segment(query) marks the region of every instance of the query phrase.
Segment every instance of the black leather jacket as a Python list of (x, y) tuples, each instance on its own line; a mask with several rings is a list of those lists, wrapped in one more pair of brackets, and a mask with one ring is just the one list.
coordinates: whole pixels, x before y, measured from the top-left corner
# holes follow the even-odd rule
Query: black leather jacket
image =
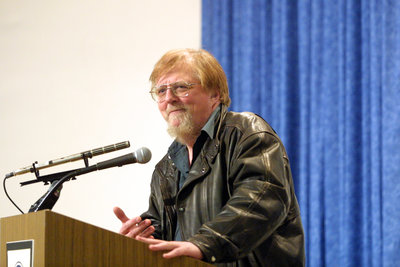
[(198, 157), (191, 168), (187, 179), (181, 190), (177, 191), (179, 174), (168, 154), (157, 164), (152, 178), (149, 210), (141, 217), (151, 219), (156, 229), (154, 236), (160, 239), (173, 240), (177, 219), (180, 223), (182, 239), (193, 243), (200, 248), (204, 255), (204, 260), (219, 266), (304, 266), (304, 235), (297, 200), (295, 196), (288, 158), (282, 142), (273, 130), (263, 119), (252, 113), (241, 113), (227, 112), (224, 105), (216, 122), (214, 139), (208, 138)]

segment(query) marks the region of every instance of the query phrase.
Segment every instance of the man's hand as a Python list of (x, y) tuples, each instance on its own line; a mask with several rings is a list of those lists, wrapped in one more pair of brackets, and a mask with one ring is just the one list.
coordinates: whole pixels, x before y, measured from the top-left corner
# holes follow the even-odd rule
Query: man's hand
[(122, 226), (119, 233), (129, 237), (137, 239), (140, 237), (148, 238), (149, 239), (154, 238), (152, 235), (156, 229), (151, 225), (151, 221), (147, 219), (142, 221), (141, 217), (139, 216), (129, 219), (125, 214), (123, 210), (118, 207), (114, 207), (113, 212), (114, 210), (114, 213), (122, 223)]
[(162, 255), (163, 257), (168, 259), (180, 256), (187, 256), (195, 258), (200, 260), (204, 257), (201, 251), (197, 246), (190, 242), (182, 241), (167, 241), (151, 238), (146, 238), (139, 235), (136, 239), (145, 243), (149, 244), (149, 249), (153, 251), (168, 251)]

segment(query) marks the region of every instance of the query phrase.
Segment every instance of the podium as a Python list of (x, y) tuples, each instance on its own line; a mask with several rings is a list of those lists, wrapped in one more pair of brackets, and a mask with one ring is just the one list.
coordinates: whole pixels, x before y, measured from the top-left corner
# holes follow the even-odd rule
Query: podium
[(124, 266), (143, 267), (147, 266), (152, 267), (162, 266), (175, 267), (189, 266), (198, 267), (209, 267), (213, 265), (188, 257), (179, 257), (171, 259), (164, 259), (160, 251), (155, 252), (148, 249), (148, 245), (131, 238), (88, 224), (48, 210), (45, 210), (37, 212), (3, 218), (0, 221), (0, 267), (7, 267), (7, 243), (26, 240), (34, 240), (33, 257), (33, 267), (61, 267), (80, 266), (113, 267)]

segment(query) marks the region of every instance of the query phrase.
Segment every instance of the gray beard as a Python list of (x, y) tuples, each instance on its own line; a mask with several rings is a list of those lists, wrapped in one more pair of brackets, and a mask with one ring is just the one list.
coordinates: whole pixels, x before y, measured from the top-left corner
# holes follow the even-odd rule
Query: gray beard
[(197, 128), (194, 124), (192, 119), (192, 115), (188, 112), (185, 112), (183, 115), (178, 118), (180, 122), (179, 126), (175, 127), (176, 126), (171, 126), (168, 122), (168, 126), (167, 131), (171, 137), (175, 138), (179, 143), (186, 144), (187, 140), (192, 140), (196, 138), (197, 138), (201, 129), (197, 129)]

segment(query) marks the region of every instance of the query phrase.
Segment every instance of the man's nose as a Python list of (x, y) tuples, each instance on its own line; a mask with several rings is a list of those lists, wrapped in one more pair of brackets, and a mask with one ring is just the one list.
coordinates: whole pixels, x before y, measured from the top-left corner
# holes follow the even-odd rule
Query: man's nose
[(166, 92), (165, 99), (165, 101), (172, 102), (172, 101), (176, 101), (177, 99), (177, 97), (173, 92), (171, 88), (168, 88)]

